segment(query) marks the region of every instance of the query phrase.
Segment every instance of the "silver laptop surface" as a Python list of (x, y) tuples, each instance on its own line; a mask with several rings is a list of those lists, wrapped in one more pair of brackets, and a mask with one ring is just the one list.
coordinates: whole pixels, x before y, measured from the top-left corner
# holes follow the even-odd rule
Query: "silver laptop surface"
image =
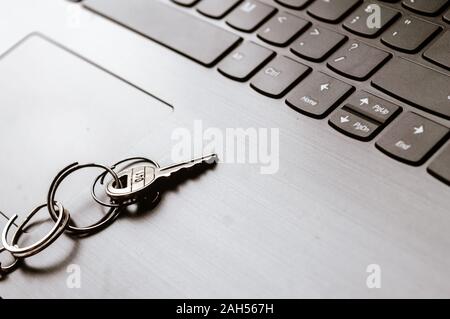
[[(63, 168), (73, 162), (111, 164), (130, 156), (145, 156), (165, 166), (210, 152), (218, 153), (219, 163), (212, 169), (178, 183), (163, 193), (155, 207), (127, 209), (107, 228), (85, 239), (65, 234), (44, 251), (23, 261), (17, 269), (0, 281), (1, 298), (313, 298), (450, 297), (450, 141), (450, 5), (447, 0), (423, 5), (423, 1), (371, 1), (379, 7), (369, 7), (368, 1), (229, 1), (87, 0), (80, 2), (60, 0), (1, 0), (0, 5), (0, 212), (0, 229), (17, 213), (19, 223), (38, 205), (45, 203), (52, 178)], [(70, 176), (56, 193), (76, 225), (90, 225), (107, 212), (89, 197), (93, 178), (103, 171), (93, 168)], [(55, 224), (44, 208), (18, 243), (25, 245), (35, 242)], [(0, 257), (4, 265), (11, 257), (3, 252)], [(381, 24), (372, 28), (369, 22)]]

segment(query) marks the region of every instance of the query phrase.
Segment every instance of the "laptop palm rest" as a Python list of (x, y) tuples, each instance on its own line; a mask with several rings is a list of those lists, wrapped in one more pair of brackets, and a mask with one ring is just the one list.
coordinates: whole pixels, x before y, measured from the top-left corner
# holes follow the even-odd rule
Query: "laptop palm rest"
[[(159, 99), (80, 57), (41, 35), (32, 34), (0, 58), (0, 107), (2, 111), (0, 118), (0, 174), (2, 181), (0, 185), (0, 210), (8, 216), (17, 214), (22, 218), (36, 206), (45, 201), (50, 183), (59, 170), (74, 162), (87, 163), (97, 162), (106, 165), (110, 165), (126, 156), (150, 156), (151, 149), (148, 154), (136, 154), (132, 152), (134, 141), (140, 139), (151, 139), (156, 126), (161, 124), (173, 111), (172, 107)], [(99, 219), (103, 211), (90, 201), (89, 193), (92, 177), (99, 174), (100, 170), (92, 169), (69, 178), (58, 193), (60, 200), (64, 200), (81, 226), (87, 225)], [(0, 228), (7, 221), (0, 216)], [(48, 214), (44, 211), (40, 214), (47, 218)], [(91, 210), (102, 211), (95, 213)]]

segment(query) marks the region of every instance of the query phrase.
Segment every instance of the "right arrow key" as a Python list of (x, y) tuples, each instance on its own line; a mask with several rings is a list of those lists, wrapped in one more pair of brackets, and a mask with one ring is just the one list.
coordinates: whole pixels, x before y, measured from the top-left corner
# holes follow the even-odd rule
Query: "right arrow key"
[(408, 164), (417, 166), (423, 164), (445, 140), (450, 130), (446, 127), (412, 112), (408, 112), (395, 123), (376, 143), (377, 148), (392, 157)]

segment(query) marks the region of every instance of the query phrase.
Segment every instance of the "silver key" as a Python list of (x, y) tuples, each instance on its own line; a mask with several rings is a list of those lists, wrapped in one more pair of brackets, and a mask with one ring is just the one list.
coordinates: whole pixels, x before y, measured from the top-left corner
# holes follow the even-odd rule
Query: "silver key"
[(181, 163), (172, 165), (167, 167), (161, 168), (151, 164), (146, 164), (129, 168), (118, 173), (118, 176), (122, 184), (122, 188), (116, 188), (116, 184), (114, 180), (109, 182), (106, 188), (106, 192), (108, 196), (117, 201), (123, 201), (140, 196), (145, 192), (159, 191), (155, 187), (155, 182), (162, 178), (169, 177), (173, 174), (178, 172), (183, 169), (190, 168), (202, 163), (214, 164), (217, 160), (217, 154), (212, 154)]

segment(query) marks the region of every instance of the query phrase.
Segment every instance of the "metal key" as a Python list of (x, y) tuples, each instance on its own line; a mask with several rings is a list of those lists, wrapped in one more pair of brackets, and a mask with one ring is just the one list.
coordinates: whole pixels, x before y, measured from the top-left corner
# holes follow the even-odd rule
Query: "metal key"
[(146, 164), (129, 168), (118, 173), (118, 176), (122, 184), (122, 188), (117, 188), (114, 180), (109, 182), (106, 188), (107, 195), (116, 201), (124, 201), (138, 197), (145, 192), (159, 191), (158, 190), (155, 183), (163, 178), (168, 177), (184, 169), (191, 168), (197, 165), (206, 163), (209, 164), (214, 164), (217, 160), (217, 154), (211, 154), (206, 156), (205, 156), (181, 163), (172, 165), (167, 167), (161, 168), (152, 164)]

